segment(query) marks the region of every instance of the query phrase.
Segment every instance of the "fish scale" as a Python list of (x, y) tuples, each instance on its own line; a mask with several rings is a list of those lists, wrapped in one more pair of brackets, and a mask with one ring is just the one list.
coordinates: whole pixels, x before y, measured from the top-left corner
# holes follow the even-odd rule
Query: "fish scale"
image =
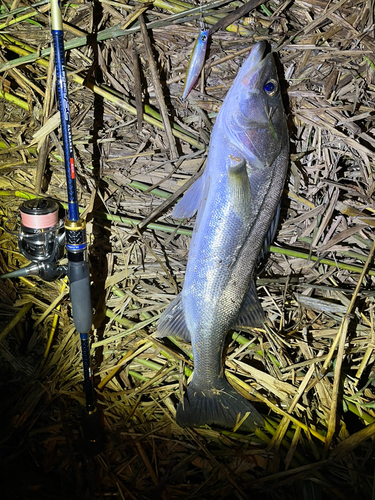
[(183, 404), (178, 405), (176, 419), (181, 426), (195, 426), (211, 424), (232, 429), (240, 419), (246, 417), (240, 429), (251, 431), (264, 424), (264, 420), (251, 403), (237, 393), (227, 381), (224, 375), (223, 351), (227, 333), (237, 325), (258, 327), (263, 324), (264, 314), (257, 297), (254, 282), (254, 272), (260, 255), (265, 253), (264, 245), (269, 245), (276, 228), (280, 200), (288, 166), (289, 144), (286, 120), (281, 99), (275, 63), (271, 54), (265, 55), (266, 44), (262, 41), (256, 45), (240, 70), (222, 105), (212, 132), (205, 172), (185, 194), (172, 213), (177, 218), (190, 217), (198, 210), (190, 247), (183, 290), (162, 314), (158, 326), (158, 336), (176, 335), (191, 343), (194, 357), (194, 374), (184, 396)]

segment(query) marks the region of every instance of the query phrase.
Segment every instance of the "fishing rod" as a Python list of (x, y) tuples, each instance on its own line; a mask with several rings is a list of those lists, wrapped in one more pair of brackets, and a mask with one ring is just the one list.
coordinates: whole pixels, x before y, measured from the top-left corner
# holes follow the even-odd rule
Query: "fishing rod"
[(84, 388), (86, 400), (85, 410), (83, 416), (83, 428), (85, 441), (89, 452), (96, 453), (101, 438), (100, 415), (96, 407), (91, 368), (89, 334), (92, 324), (92, 314), (90, 284), (90, 278), (87, 257), (86, 222), (79, 216), (73, 146), (65, 60), (62, 17), (60, 0), (51, 0), (51, 30), (53, 41), (55, 59), (57, 92), (61, 119), (61, 124), (68, 199), (68, 216), (65, 220), (65, 242), (66, 254), (68, 259), (67, 274), (69, 281), (73, 318), (76, 329), (80, 335), (84, 378)]
[[(70, 295), (74, 325), (80, 336), (82, 355), (84, 382), (84, 389), (86, 401), (82, 424), (86, 453), (95, 455), (100, 449), (102, 442), (102, 431), (99, 412), (96, 407), (91, 367), (89, 335), (92, 324), (92, 314), (89, 271), (87, 257), (86, 222), (79, 215), (70, 113), (65, 62), (62, 17), (59, 0), (50, 0), (51, 10), (51, 29), (54, 47), (56, 74), (56, 84), (60, 114), (68, 199), (68, 214), (65, 221), (59, 220), (59, 205), (53, 200), (38, 198), (27, 200), (20, 207), (20, 225), (18, 233), (9, 229), (10, 218), (3, 228), (10, 233), (18, 236), (18, 244), (20, 251), (31, 263), (26, 267), (1, 275), (1, 279), (21, 277), (36, 275), (47, 281), (53, 281), (64, 275), (68, 276), (70, 288)], [(66, 253), (67, 265), (58, 263)]]

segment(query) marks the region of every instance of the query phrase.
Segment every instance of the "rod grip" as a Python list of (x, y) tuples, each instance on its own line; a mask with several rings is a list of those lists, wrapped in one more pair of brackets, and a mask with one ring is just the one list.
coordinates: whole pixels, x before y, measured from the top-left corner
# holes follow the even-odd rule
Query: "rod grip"
[(73, 318), (76, 329), (79, 333), (87, 333), (91, 330), (92, 322), (92, 313), (90, 287), (90, 279), (88, 265), (87, 261), (74, 262), (68, 261), (68, 276), (70, 284), (70, 297), (72, 305)]

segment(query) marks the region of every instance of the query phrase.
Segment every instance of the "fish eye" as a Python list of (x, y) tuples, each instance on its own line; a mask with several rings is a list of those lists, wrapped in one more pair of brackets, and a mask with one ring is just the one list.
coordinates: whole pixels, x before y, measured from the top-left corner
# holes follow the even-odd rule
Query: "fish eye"
[(207, 36), (204, 34), (202, 34), (201, 37), (201, 41), (204, 42), (207, 40)]
[(276, 80), (272, 79), (265, 84), (264, 89), (264, 90), (268, 96), (273, 97), (277, 94), (278, 90), (278, 83)]

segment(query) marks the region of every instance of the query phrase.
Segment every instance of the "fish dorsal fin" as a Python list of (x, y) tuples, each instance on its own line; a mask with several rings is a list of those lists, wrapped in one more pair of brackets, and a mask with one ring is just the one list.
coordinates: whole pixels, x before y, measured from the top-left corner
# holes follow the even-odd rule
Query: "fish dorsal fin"
[(254, 281), (251, 281), (250, 287), (244, 297), (239, 314), (235, 323), (235, 326), (258, 327), (262, 327), (265, 319), (263, 310), (260, 303), (257, 295)]
[(264, 260), (268, 253), (275, 236), (278, 224), (280, 212), (281, 202), (279, 202), (276, 211), (274, 218), (272, 221), (268, 231), (264, 239), (263, 245), (259, 253), (258, 258), (258, 263), (259, 263)]
[(250, 184), (246, 166), (246, 161), (243, 159), (232, 157), (230, 156), (231, 165), (228, 166), (228, 186), (233, 208), (238, 215), (245, 217), (251, 216), (251, 200), (252, 200)]
[(203, 196), (204, 189), (204, 185), (206, 181), (206, 177), (203, 173), (203, 175), (197, 179), (194, 183), (186, 192), (180, 201), (175, 206), (172, 213), (172, 217), (179, 219), (189, 218), (193, 216), (198, 209), (200, 203)]
[(191, 337), (186, 325), (185, 315), (184, 313), (181, 294), (179, 294), (169, 305), (163, 313), (160, 318), (157, 325), (157, 331), (155, 335), (156, 337), (161, 338), (171, 336), (177, 336), (187, 342), (191, 342)]

